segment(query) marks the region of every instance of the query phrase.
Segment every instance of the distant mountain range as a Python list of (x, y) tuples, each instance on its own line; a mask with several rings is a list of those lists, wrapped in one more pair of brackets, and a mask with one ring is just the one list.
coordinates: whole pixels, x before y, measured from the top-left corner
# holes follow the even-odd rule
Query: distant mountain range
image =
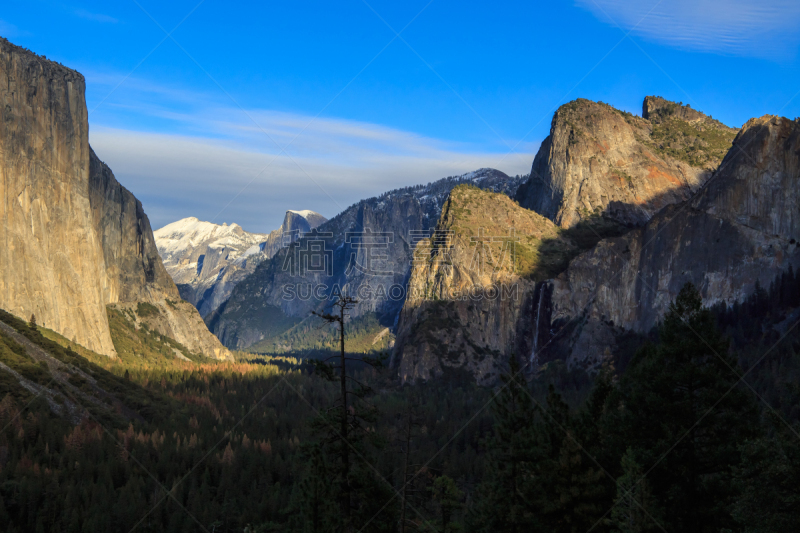
[[(264, 351), (281, 351), (324, 345), (315, 320), (309, 320), (310, 311), (323, 308), (331, 291), (344, 286), (349, 293), (359, 294), (359, 304), (351, 313), (351, 318), (361, 325), (364, 337), (387, 339), (384, 329), (393, 330), (404, 299), (391, 297), (387, 292), (394, 287), (395, 292), (405, 287), (412, 265), (413, 249), (418, 238), (435, 227), (451, 190), (458, 185), (469, 183), (479, 188), (511, 196), (526, 177), (512, 177), (493, 169), (481, 169), (462, 175), (445, 178), (428, 184), (398, 189), (356, 203), (317, 228), (315, 232), (289, 247), (282, 248), (268, 261), (263, 262), (233, 289), (230, 299), (205, 321), (226, 346)], [(307, 260), (312, 239), (324, 248), (331, 269), (292, 268), (290, 263), (297, 259), (301, 262)], [(306, 297), (303, 292), (310, 288), (316, 293)], [(289, 297), (288, 291), (295, 291), (295, 297)], [(364, 236), (366, 231), (372, 232), (372, 236)], [(383, 242), (365, 242), (377, 239)]]
[(191, 217), (174, 222), (154, 232), (155, 242), (165, 267), (177, 285), (183, 299), (193, 304), (203, 316), (213, 313), (230, 295), (231, 291), (236, 284), (253, 271), (258, 263), (273, 256), (281, 246), (287, 245), (326, 221), (325, 217), (311, 210), (295, 211), (290, 210), (286, 212), (282, 226), (268, 234), (248, 233), (235, 223), (218, 225)]

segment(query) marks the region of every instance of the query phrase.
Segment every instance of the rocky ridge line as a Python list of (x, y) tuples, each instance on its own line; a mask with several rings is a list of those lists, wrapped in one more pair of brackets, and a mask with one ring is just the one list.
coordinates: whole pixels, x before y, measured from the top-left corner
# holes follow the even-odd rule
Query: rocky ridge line
[(554, 115), (549, 136), (543, 142), (533, 162), (530, 180), (519, 189), (516, 198), (520, 204), (549, 218), (562, 227), (567, 228), (602, 217), (627, 227), (640, 226), (665, 206), (687, 200), (709, 178), (727, 151), (737, 130), (728, 127), (691, 108), (656, 97), (647, 97), (643, 104), (644, 118), (621, 111), (603, 103), (580, 99), (561, 106)]

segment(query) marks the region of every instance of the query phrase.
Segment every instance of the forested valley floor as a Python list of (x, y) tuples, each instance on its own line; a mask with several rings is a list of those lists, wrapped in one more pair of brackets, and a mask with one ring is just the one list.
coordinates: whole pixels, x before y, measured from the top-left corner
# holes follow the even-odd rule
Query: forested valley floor
[[(800, 305), (800, 279), (791, 270), (735, 307), (703, 308), (696, 289), (686, 286), (656, 331), (641, 339), (629, 355), (609, 362), (596, 377), (552, 361), (529, 381), (514, 363), (500, 385), (492, 389), (475, 386), (469, 376), (453, 371), (430, 383), (400, 386), (390, 370), (356, 362), (348, 370), (346, 409), (342, 411), (342, 386), (332, 368), (310, 361), (323, 354), (271, 357), (240, 354), (234, 363), (168, 358), (109, 359), (78, 348), (29, 321), (1, 312), (0, 321), (0, 529), (10, 532), (253, 531), (514, 531), (571, 532), (594, 531), (800, 531), (800, 333), (795, 326)], [(347, 425), (347, 437), (342, 439), (341, 412)]]

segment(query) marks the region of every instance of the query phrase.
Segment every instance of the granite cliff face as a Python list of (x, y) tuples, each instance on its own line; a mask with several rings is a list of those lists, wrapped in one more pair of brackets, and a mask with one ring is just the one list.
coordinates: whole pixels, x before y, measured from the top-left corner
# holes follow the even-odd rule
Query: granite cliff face
[(89, 170), (89, 196), (94, 234), (98, 237), (103, 254), (107, 283), (103, 284), (104, 302), (113, 304), (124, 302), (153, 301), (167, 297), (177, 299), (178, 295), (175, 285), (161, 263), (148, 219), (139, 201), (116, 180), (110, 168), (97, 157), (90, 147)]
[(312, 211), (287, 211), (282, 226), (268, 234), (248, 233), (236, 224), (215, 224), (201, 221), (192, 217), (172, 223), (154, 232), (155, 241), (167, 271), (178, 286), (182, 298), (195, 306), (203, 317), (212, 313), (227, 300), (236, 284), (253, 272), (259, 263), (273, 256), (279, 248), (295, 240), (328, 219)]
[[(358, 298), (360, 303), (350, 314), (354, 320), (373, 320), (384, 328), (394, 326), (405, 297), (405, 287), (411, 267), (413, 246), (419, 238), (435, 226), (450, 190), (460, 183), (471, 183), (483, 188), (513, 194), (521, 181), (492, 169), (482, 169), (465, 175), (448, 178), (424, 185), (391, 191), (379, 197), (364, 200), (350, 207), (289, 247), (281, 248), (273, 258), (260, 264), (253, 273), (235, 287), (230, 298), (214, 316), (207, 317), (208, 326), (228, 347), (242, 349), (278, 336), (308, 319), (311, 311), (324, 307), (331, 292), (341, 289)], [(281, 347), (292, 349), (291, 342), (281, 340)], [(316, 257), (321, 261), (319, 269), (311, 265)], [(314, 252), (314, 247), (319, 247), (321, 253)]]
[(628, 227), (640, 226), (665, 206), (686, 200), (708, 179), (727, 151), (736, 131), (686, 106), (670, 102), (658, 97), (647, 97), (643, 105), (643, 118), (620, 111), (606, 104), (580, 99), (561, 106), (554, 115), (549, 136), (543, 142), (533, 162), (530, 180), (519, 189), (516, 198), (521, 205), (546, 216), (564, 229), (600, 216)]
[(766, 286), (791, 264), (796, 269), (800, 261), (797, 244), (800, 237), (800, 191), (800, 123), (785, 118), (766, 116), (746, 123), (715, 175), (692, 199), (665, 209), (644, 226), (618, 238), (601, 241), (596, 248), (576, 258), (565, 273), (552, 281), (552, 315), (548, 318), (555, 330), (568, 323), (574, 331), (569, 342), (569, 363), (591, 367), (598, 364), (603, 352), (614, 351), (614, 337), (619, 328), (645, 332), (652, 328), (685, 283), (692, 282), (700, 289), (706, 305), (740, 301), (753, 292), (756, 282)]
[(103, 288), (104, 260), (101, 246), (94, 231), (90, 205), (88, 123), (84, 98), (85, 84), (83, 75), (37, 56), (0, 39), (0, 95), (3, 107), (2, 134), (0, 138), (0, 186), (3, 192), (0, 263), (0, 306), (26, 319), (34, 313), (39, 322), (98, 352), (110, 355), (115, 353), (108, 329)]
[(450, 193), (433, 237), (417, 244), (408, 286), (408, 294), (400, 317), (392, 361), (404, 383), (438, 377), (448, 368), (465, 369), (481, 384), (492, 384), (504, 370), (508, 355), (514, 352), (525, 359), (531, 351), (527, 345), (528, 336), (538, 334), (530, 329), (536, 325), (532, 319), (538, 312), (537, 283), (563, 268), (565, 260), (576, 252), (576, 246), (550, 220), (519, 206), (507, 196), (460, 185)]
[(231, 358), (230, 354), (208, 330), (199, 314), (187, 305), (178, 305), (180, 298), (179, 291), (161, 261), (150, 224), (140, 202), (126, 189), (118, 183), (111, 170), (90, 150), (90, 198), (95, 232), (99, 237), (103, 252), (105, 268), (104, 300), (106, 304), (121, 310), (125, 309), (138, 310), (140, 303), (149, 303), (158, 309), (157, 319), (148, 322), (150, 328), (178, 342), (192, 352), (219, 359)]
[[(486, 287), (490, 280), (466, 276), (461, 269), (438, 260), (436, 250), (427, 263), (413, 270), (409, 283), (422, 298), (409, 297), (401, 316), (393, 360), (403, 380), (430, 379), (450, 365), (468, 369), (480, 383), (491, 384), (494, 373), (504, 368), (511, 353), (530, 364), (530, 371), (555, 358), (565, 358), (568, 365), (594, 370), (618, 351), (628, 332), (648, 333), (687, 281), (699, 287), (706, 305), (737, 303), (753, 293), (757, 282), (765, 287), (790, 266), (800, 267), (800, 122), (771, 116), (751, 120), (743, 127), (720, 162), (721, 143), (710, 142), (714, 135), (728, 143), (729, 130), (708, 116), (659, 98), (649, 97), (644, 102), (644, 119), (626, 117), (613, 110), (601, 122), (596, 118), (605, 106), (585, 102), (558, 111), (550, 140), (544, 144), (534, 163), (567, 185), (578, 170), (586, 172), (578, 188), (564, 187), (564, 197), (539, 188), (537, 197), (531, 197), (535, 177), (517, 194), (562, 226), (556, 235), (566, 244), (560, 248), (564, 261), (551, 261), (550, 268), (521, 280), (519, 301), (494, 306), (452, 297), (446, 288)], [(617, 196), (618, 205), (602, 200), (596, 216), (583, 217), (574, 207), (574, 199), (592, 199), (591, 191), (617, 193), (608, 171), (598, 171), (594, 162), (607, 154), (626, 152), (646, 158), (637, 168), (660, 167), (651, 180), (631, 178), (633, 196)], [(454, 228), (456, 237), (443, 249), (463, 262), (469, 255), (468, 227), (497, 227), (498, 212), (516, 216), (517, 206), (484, 202), (452, 215), (452, 210), (442, 213), (441, 228)], [(611, 144), (612, 138), (583, 132), (575, 134), (578, 111), (604, 127), (605, 134), (618, 134), (622, 147)], [(609, 221), (629, 225), (623, 234), (587, 243), (585, 236)], [(664, 124), (676, 131), (709, 133), (669, 140), (659, 128)], [(545, 238), (539, 246), (537, 260), (552, 251)], [(659, 146), (659, 162), (655, 158), (653, 138), (666, 139)], [(666, 189), (665, 174), (675, 177), (674, 189)], [(699, 181), (691, 182), (676, 180), (693, 172)], [(644, 192), (648, 186), (658, 186), (645, 202)], [(649, 132), (651, 141), (641, 142), (643, 132)], [(462, 202), (454, 191), (450, 203)], [(665, 205), (654, 214), (659, 200)], [(695, 166), (677, 160), (683, 156)], [(705, 179), (703, 169), (713, 169)]]
[(290, 233), (296, 231), (306, 233), (326, 222), (327, 218), (320, 214), (310, 210), (287, 210), (281, 229), (284, 232)]
[[(140, 203), (118, 183), (109, 169), (93, 153), (88, 143), (88, 120), (84, 96), (85, 80), (80, 74), (0, 39), (0, 96), (3, 106), (3, 121), (0, 131), (0, 188), (3, 192), (0, 233), (4, 245), (0, 257), (0, 307), (25, 318), (35, 314), (39, 323), (96, 352), (112, 356), (116, 353), (109, 329), (106, 305), (123, 306), (142, 301), (167, 307), (166, 299), (178, 299), (178, 292), (159, 260), (149, 223)], [(190, 349), (214, 357), (231, 356), (203, 326), (197, 313), (173, 312), (161, 328)]]

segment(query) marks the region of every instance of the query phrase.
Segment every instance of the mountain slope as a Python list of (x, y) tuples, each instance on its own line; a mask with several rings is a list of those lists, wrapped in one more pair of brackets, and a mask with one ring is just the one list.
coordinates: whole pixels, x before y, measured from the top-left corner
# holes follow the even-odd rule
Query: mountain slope
[(80, 74), (0, 39), (0, 95), (5, 103), (0, 134), (0, 161), (4, 202), (0, 210), (0, 237), (5, 245), (0, 253), (0, 306), (21, 317), (35, 314), (39, 323), (98, 353), (114, 357), (115, 350), (109, 327), (106, 307), (129, 308), (144, 302), (165, 310), (164, 319), (158, 322), (162, 334), (171, 336), (189, 349), (213, 357), (231, 357), (211, 334), (193, 309), (170, 310), (167, 301), (180, 298), (158, 255), (149, 222), (139, 201), (117, 182), (109, 168), (99, 160), (88, 145), (88, 120), (84, 96), (85, 80)]
[(711, 175), (729, 148), (737, 130), (728, 127), (695, 110), (657, 97), (647, 97), (643, 104), (643, 118), (618, 110), (606, 104), (580, 99), (561, 106), (553, 117), (550, 134), (542, 144), (533, 162), (530, 180), (520, 188), (516, 197), (520, 204), (549, 218), (562, 227), (568, 227), (601, 216), (628, 227), (641, 225), (663, 207), (688, 199)]
[[(350, 313), (353, 320), (362, 317), (369, 323), (379, 323), (384, 327), (393, 327), (404, 300), (404, 290), (411, 267), (413, 246), (419, 237), (434, 228), (451, 189), (465, 182), (487, 189), (512, 195), (523, 178), (512, 178), (494, 169), (483, 169), (460, 176), (446, 178), (429, 184), (390, 191), (378, 197), (361, 201), (345, 210), (290, 247), (280, 249), (272, 259), (259, 265), (254, 272), (234, 288), (230, 298), (217, 314), (206, 319), (210, 328), (227, 347), (242, 349), (283, 334), (290, 330), (298, 332), (313, 325), (308, 319), (310, 312), (323, 306), (331, 292), (342, 287), (359, 298), (359, 305)], [(317, 244), (322, 252), (320, 258), (329, 268), (316, 269), (307, 267)], [(294, 345), (281, 339), (281, 349), (292, 349)], [(266, 351), (268, 347), (260, 343), (258, 350)], [(369, 336), (379, 333), (369, 328)], [(372, 237), (364, 237), (366, 231), (372, 232)]]

